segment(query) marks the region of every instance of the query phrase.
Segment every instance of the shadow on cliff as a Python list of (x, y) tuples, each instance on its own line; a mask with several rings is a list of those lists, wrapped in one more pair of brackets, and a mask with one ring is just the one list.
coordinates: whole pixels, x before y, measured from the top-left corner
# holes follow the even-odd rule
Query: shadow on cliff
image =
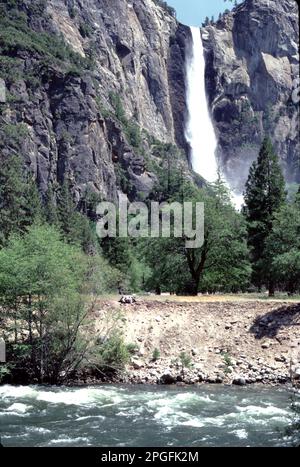
[(255, 339), (261, 339), (265, 337), (276, 338), (279, 331), (283, 328), (298, 326), (300, 327), (300, 304), (291, 305), (283, 306), (268, 313), (264, 315), (257, 317), (250, 328), (250, 332), (255, 335)]

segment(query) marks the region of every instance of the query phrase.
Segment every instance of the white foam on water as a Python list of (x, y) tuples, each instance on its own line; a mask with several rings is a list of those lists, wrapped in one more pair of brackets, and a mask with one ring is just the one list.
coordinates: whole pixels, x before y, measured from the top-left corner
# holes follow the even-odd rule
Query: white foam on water
[(82, 406), (93, 406), (106, 407), (117, 404), (123, 401), (123, 397), (117, 394), (117, 390), (102, 388), (82, 388), (84, 389), (68, 390), (54, 392), (50, 391), (40, 391), (37, 396), (37, 400), (51, 403), (56, 404), (60, 404)]
[(198, 419), (193, 419), (186, 421), (180, 424), (182, 425), (185, 426), (195, 427), (196, 428), (200, 428), (205, 426), (205, 424)]
[(50, 434), (53, 432), (50, 430), (45, 428), (33, 426), (28, 426), (30, 427), (26, 427), (26, 430), (31, 433), (46, 434)]
[(176, 426), (180, 425), (187, 421), (191, 418), (191, 415), (185, 412), (184, 412), (177, 410), (177, 411), (169, 407), (162, 407), (154, 414), (154, 419), (158, 421), (165, 426), (170, 428)]
[(107, 418), (101, 415), (91, 415), (89, 416), (83, 416), (75, 419), (76, 422), (80, 421), (84, 421), (94, 419), (106, 420), (104, 419)]
[(271, 417), (269, 416), (283, 415), (288, 416), (289, 414), (290, 413), (286, 410), (282, 409), (278, 407), (272, 406), (265, 407), (249, 405), (250, 406), (244, 407), (237, 406), (236, 408), (238, 411), (247, 415), (254, 416), (266, 416)]
[(89, 438), (85, 437), (79, 437), (75, 438), (62, 438), (51, 440), (46, 444), (51, 445), (55, 445), (62, 444), (60, 445), (71, 444), (80, 443), (84, 442), (85, 443), (90, 444), (90, 442)]
[(185, 407), (196, 403), (200, 405), (201, 404), (213, 403), (214, 401), (208, 396), (201, 396), (195, 393), (189, 393), (180, 393), (175, 395), (171, 394), (167, 397), (156, 398), (151, 400), (146, 403), (147, 406), (152, 408), (163, 407), (175, 408), (176, 409), (179, 407)]
[(248, 434), (246, 430), (244, 429), (236, 429), (238, 430), (234, 430), (228, 433), (234, 434), (238, 439), (246, 439), (248, 438)]
[(37, 389), (30, 386), (17, 386), (3, 385), (5, 386), (0, 386), (0, 399), (15, 398), (19, 399), (22, 398), (34, 398), (36, 397), (38, 393)]
[(32, 407), (22, 403), (14, 403), (6, 409), (5, 408), (5, 412), (9, 412), (11, 413), (13, 412), (19, 414), (25, 414), (28, 410), (32, 409)]

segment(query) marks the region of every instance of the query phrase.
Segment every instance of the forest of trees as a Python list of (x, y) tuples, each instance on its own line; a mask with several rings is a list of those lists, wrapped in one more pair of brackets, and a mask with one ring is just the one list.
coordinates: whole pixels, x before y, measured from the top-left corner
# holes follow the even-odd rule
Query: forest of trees
[[(245, 204), (241, 212), (236, 211), (231, 202), (230, 195), (221, 177), (214, 183), (201, 188), (183, 177), (179, 169), (167, 162), (166, 170), (162, 170), (149, 199), (163, 202), (202, 201), (205, 206), (204, 244), (199, 249), (186, 249), (184, 238), (132, 238), (98, 239), (95, 230), (97, 196), (88, 192), (79, 205), (75, 205), (70, 184), (66, 179), (62, 186), (50, 187), (44, 197), (39, 193), (36, 183), (30, 174), (24, 172), (21, 157), (0, 157), (0, 297), (2, 334), (9, 343), (8, 352), (30, 381), (56, 381), (79, 366), (89, 351), (89, 343), (82, 331), (89, 326), (87, 317), (95, 305), (95, 297), (104, 293), (170, 292), (175, 294), (261, 292), (268, 291), (271, 296), (277, 291), (295, 295), (300, 289), (300, 188), (293, 197), (288, 197), (278, 158), (269, 139), (265, 139), (257, 159), (251, 167), (245, 190)], [(119, 336), (115, 334), (109, 342), (110, 348), (98, 347), (97, 362), (113, 361), (121, 351), (124, 362), (128, 353)], [(10, 368), (1, 365), (2, 378)]]

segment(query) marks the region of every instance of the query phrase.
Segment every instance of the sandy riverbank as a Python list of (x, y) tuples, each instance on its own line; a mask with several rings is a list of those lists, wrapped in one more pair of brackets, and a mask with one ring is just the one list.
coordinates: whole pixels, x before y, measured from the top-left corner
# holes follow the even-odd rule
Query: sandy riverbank
[[(130, 305), (120, 305), (117, 298), (101, 299), (97, 305), (97, 311), (93, 313), (97, 333), (103, 334), (106, 320), (110, 316), (120, 312), (123, 317), (121, 324), (126, 342), (136, 344), (137, 350), (126, 370), (125, 375), (121, 377), (121, 382), (142, 383), (154, 384), (159, 383), (222, 383), (251, 384), (255, 383), (272, 384), (284, 384), (290, 382), (291, 365), (297, 372), (300, 368), (300, 304), (292, 301), (274, 301), (256, 300), (240, 297), (235, 298), (230, 297), (200, 297), (195, 299), (171, 297), (156, 298), (152, 297), (137, 297), (137, 303)], [(183, 352), (191, 358), (191, 367), (182, 373), (178, 355)], [(152, 360), (154, 349), (158, 349), (160, 357), (156, 362)]]

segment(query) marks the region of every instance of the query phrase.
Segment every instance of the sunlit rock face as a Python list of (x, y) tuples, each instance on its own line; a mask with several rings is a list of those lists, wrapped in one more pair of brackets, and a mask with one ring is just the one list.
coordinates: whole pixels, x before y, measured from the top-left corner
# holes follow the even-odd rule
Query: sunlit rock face
[[(0, 149), (7, 153), (19, 153), (24, 155), (25, 164), (35, 175), (42, 192), (51, 184), (55, 187), (67, 177), (78, 203), (88, 189), (107, 199), (116, 199), (119, 189), (125, 192), (133, 199), (148, 196), (157, 181), (153, 166), (162, 156), (157, 154), (159, 144), (171, 144), (171, 159), (176, 145), (181, 152), (180, 164), (188, 177), (188, 159), (190, 150), (185, 132), (188, 119), (186, 65), (192, 46), (191, 28), (178, 23), (170, 10), (160, 6), (153, 0), (73, 0), (24, 0), (18, 3), (22, 11), (26, 12), (30, 29), (37, 33), (50, 33), (57, 38), (61, 35), (69, 46), (84, 59), (90, 59), (93, 65), (78, 72), (67, 68), (62, 59), (56, 63), (45, 59), (36, 49), (14, 50), (10, 58), (17, 61), (19, 79), (5, 79), (9, 99), (0, 119), (6, 125), (22, 125), (26, 132), (19, 147), (5, 135), (5, 144), (0, 130)], [(288, 181), (300, 180), (297, 131), (297, 91), (293, 87), (298, 76), (298, 12), (295, 0), (247, 0), (215, 24), (201, 29), (205, 56), (205, 81), (210, 113), (218, 142), (217, 157), (237, 195), (241, 194), (250, 163), (256, 156), (263, 137), (267, 132), (273, 140), (283, 164)], [(137, 142), (136, 127), (141, 131), (141, 137)], [(121, 102), (122, 112), (115, 110)]]
[(247, 0), (228, 14), (225, 14), (218, 22), (203, 29), (204, 46), (206, 51), (206, 84), (214, 122), (218, 137), (218, 154), (231, 185), (236, 188), (237, 193), (241, 192), (251, 163), (257, 156), (258, 149), (265, 134), (269, 135), (273, 141), (283, 166), (287, 180), (300, 182), (298, 121), (299, 115), (299, 57), (298, 53), (299, 41), (298, 27), (299, 20), (297, 3), (293, 0)]
[[(156, 157), (154, 149), (155, 142), (177, 146), (182, 152), (182, 163), (188, 168), (186, 155), (187, 147), (184, 135), (184, 125), (186, 108), (185, 95), (185, 52), (189, 36), (189, 28), (179, 24), (172, 14), (152, 0), (50, 0), (46, 2), (38, 0), (34, 6), (29, 0), (20, 2), (22, 11), (27, 12), (29, 28), (38, 33), (49, 33), (56, 37), (62, 36), (68, 45), (83, 58), (91, 58), (93, 66), (80, 72), (66, 72), (63, 64), (50, 64), (46, 70), (38, 53), (29, 50), (16, 53), (25, 78), (33, 69), (40, 68), (39, 83), (33, 93), (31, 81), (24, 78), (12, 84), (7, 80), (8, 92), (16, 98), (9, 103), (4, 117), (9, 124), (25, 124), (27, 132), (20, 151), (24, 155), (26, 166), (35, 174), (42, 192), (46, 192), (48, 185), (60, 183), (67, 177), (77, 200), (81, 199), (87, 188), (108, 199), (116, 199), (119, 190), (127, 192), (131, 198), (148, 195), (155, 183), (156, 178), (145, 161)], [(8, 142), (4, 150), (10, 152), (15, 149)], [(136, 129), (141, 133), (139, 138)]]

